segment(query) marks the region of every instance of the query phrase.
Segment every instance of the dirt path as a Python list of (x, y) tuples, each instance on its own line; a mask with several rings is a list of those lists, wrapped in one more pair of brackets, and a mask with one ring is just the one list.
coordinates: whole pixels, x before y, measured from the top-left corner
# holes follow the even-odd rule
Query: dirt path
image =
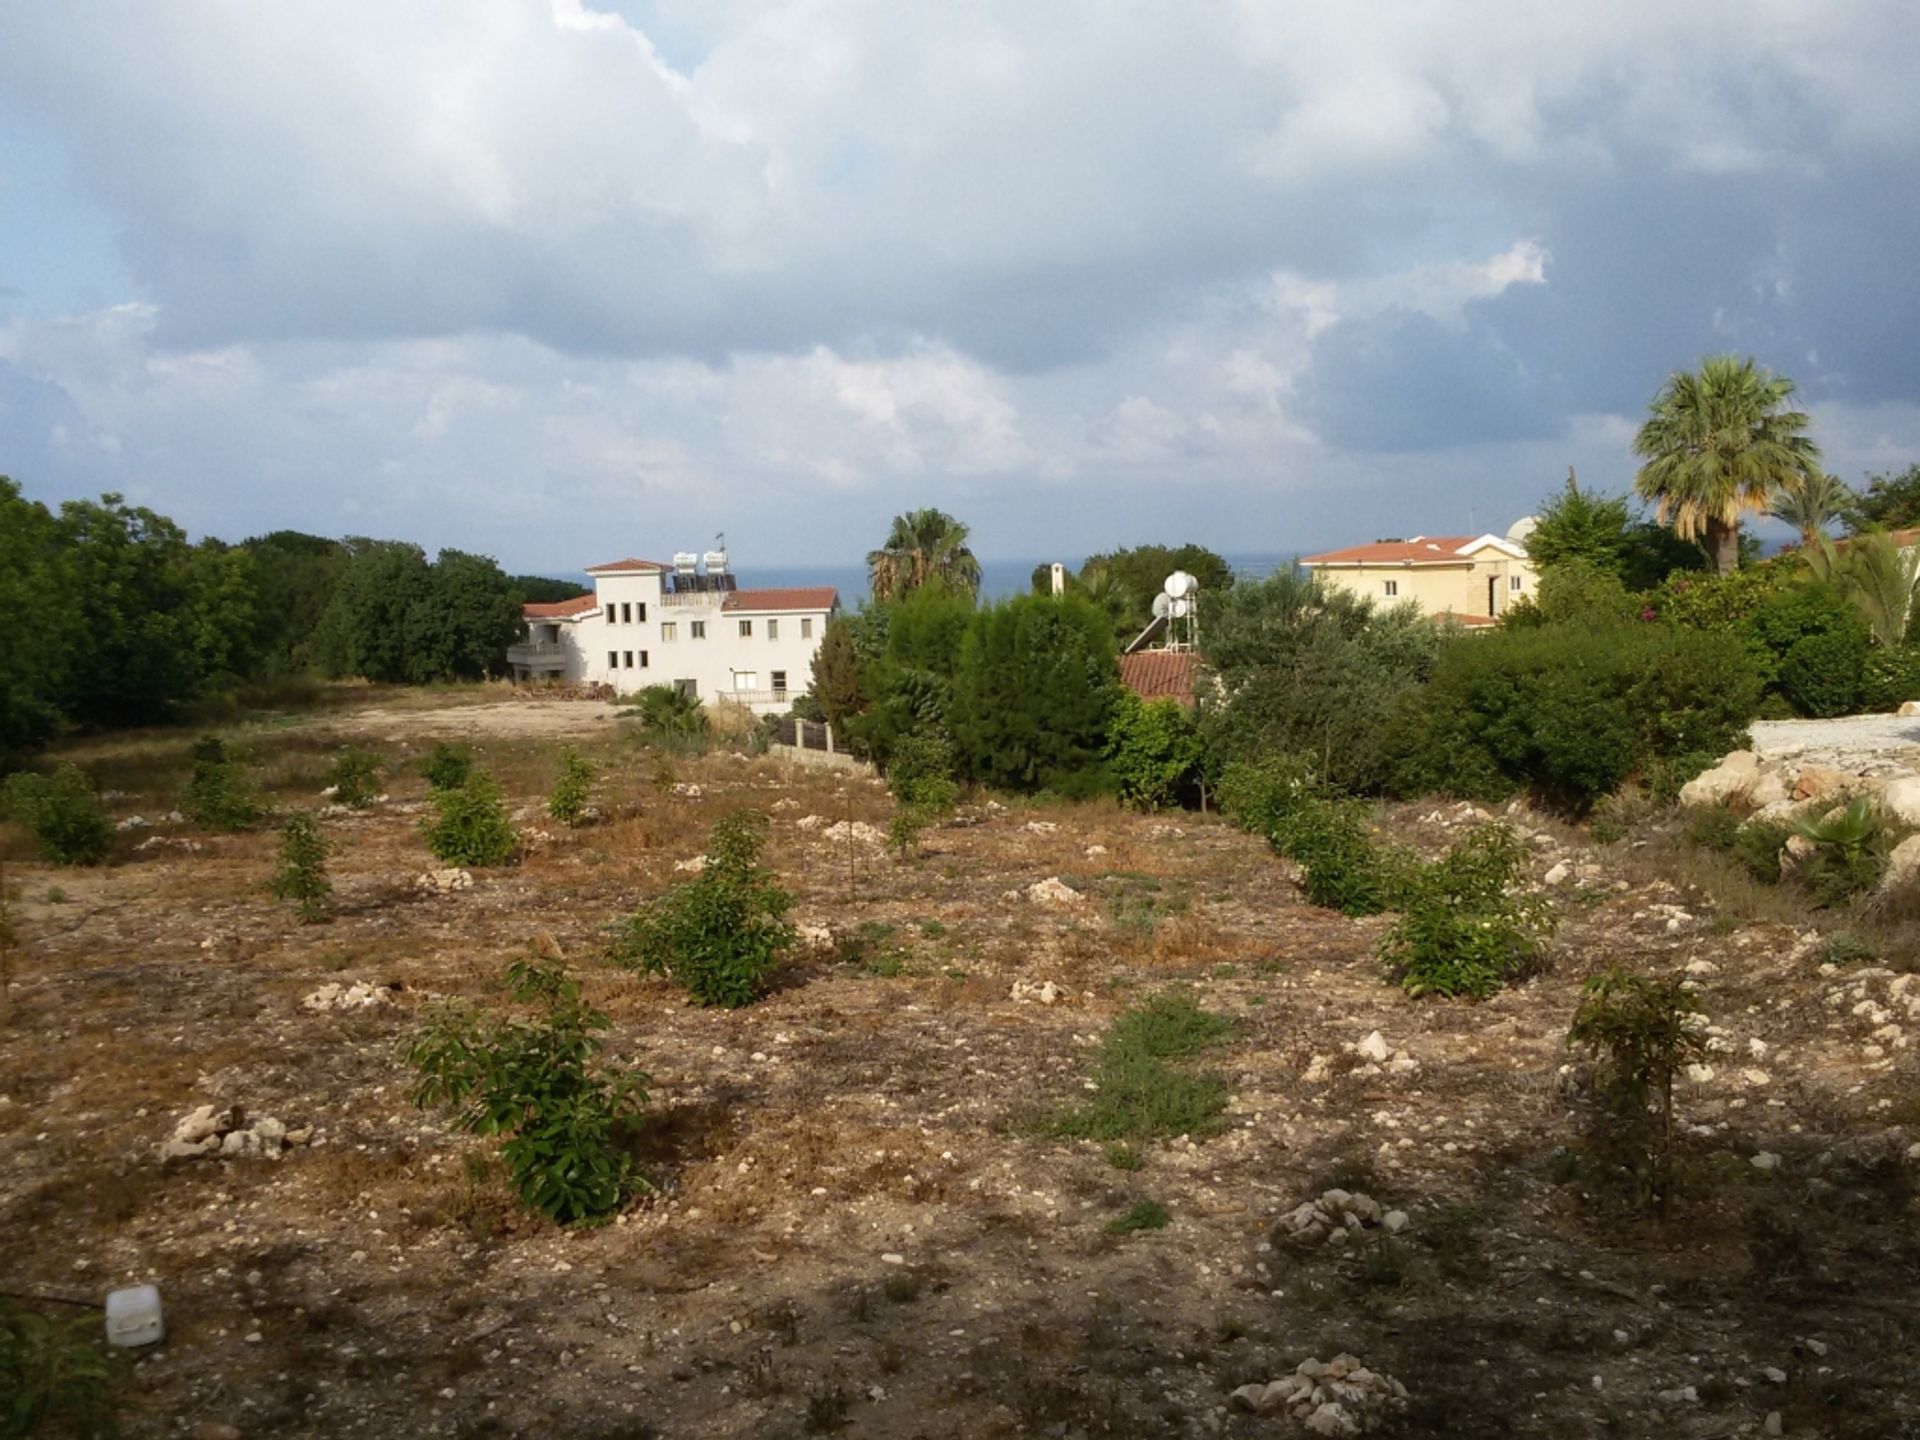
[(1920, 717), (1879, 714), (1836, 718), (1755, 721), (1750, 728), (1756, 753), (1763, 759), (1811, 759), (1846, 770), (1857, 771), (1889, 766), (1920, 771)]
[(432, 738), (498, 737), (537, 738), (609, 733), (620, 708), (609, 702), (581, 700), (519, 700), (415, 709), (390, 706), (364, 709), (316, 722), (330, 727), (356, 730), (373, 735)]

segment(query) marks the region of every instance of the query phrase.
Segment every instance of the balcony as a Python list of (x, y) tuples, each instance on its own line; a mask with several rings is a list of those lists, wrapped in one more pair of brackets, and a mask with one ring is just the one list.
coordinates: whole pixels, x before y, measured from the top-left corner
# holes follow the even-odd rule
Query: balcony
[(664, 608), (680, 608), (701, 607), (718, 609), (731, 591), (696, 591), (680, 593), (664, 593), (657, 603)]
[(558, 641), (528, 641), (509, 645), (505, 654), (509, 665), (535, 670), (546, 669), (562, 670), (566, 666), (569, 647)]
[(721, 700), (729, 700), (758, 712), (786, 709), (790, 702), (790, 691), (786, 689), (723, 690), (715, 698)]

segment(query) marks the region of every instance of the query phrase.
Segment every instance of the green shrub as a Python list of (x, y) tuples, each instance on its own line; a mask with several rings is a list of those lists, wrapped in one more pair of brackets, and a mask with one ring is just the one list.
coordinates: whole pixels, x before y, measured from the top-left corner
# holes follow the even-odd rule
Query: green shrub
[(1694, 754), (1723, 754), (1736, 747), (1758, 701), (1760, 680), (1741, 642), (1729, 635), (1692, 633), (1656, 625), (1635, 625), (1602, 630), (1564, 626), (1470, 637), (1443, 649), (1425, 693), (1406, 697), (1397, 723), (1411, 732), (1395, 784), (1404, 793), (1442, 792), (1496, 800), (1521, 787), (1532, 787), (1548, 800), (1581, 814), (1631, 776), (1665, 758)]
[(431, 792), (435, 812), (421, 823), (428, 850), (445, 864), (482, 867), (508, 864), (518, 850), (519, 839), (506, 815), (502, 793), (496, 781), (476, 770), (461, 787)]
[(709, 731), (709, 717), (698, 698), (674, 686), (665, 684), (646, 687), (633, 695), (622, 698), (622, 704), (631, 706), (638, 725), (650, 738), (685, 743), (700, 740)]
[(108, 1440), (120, 1434), (114, 1386), (122, 1369), (119, 1361), (98, 1337), (98, 1315), (51, 1320), (5, 1296), (0, 1296), (0, 1436), (7, 1440), (39, 1434), (72, 1436), (79, 1440)]
[(598, 1059), (608, 1018), (582, 1001), (576, 984), (558, 969), (517, 961), (507, 971), (508, 990), (514, 1001), (538, 1005), (542, 1013), (532, 1020), (482, 1018), (460, 1002), (445, 1002), (412, 1039), (406, 1058), (420, 1076), (413, 1098), (418, 1106), (453, 1106), (457, 1126), (477, 1135), (507, 1135), (502, 1155), (523, 1202), (563, 1224), (602, 1218), (621, 1206), (640, 1183), (624, 1143), (637, 1127), (649, 1077)]
[(1354, 916), (1373, 915), (1391, 907), (1399, 864), (1397, 854), (1375, 844), (1366, 828), (1366, 807), (1357, 801), (1321, 798), (1299, 804), (1283, 822), (1274, 837), (1275, 846), (1302, 866), (1304, 891), (1310, 903)]
[(1870, 649), (1863, 669), (1860, 708), (1869, 711), (1891, 711), (1907, 700), (1920, 699), (1920, 647), (1911, 644), (1890, 647), (1877, 646)]
[(8, 778), (4, 791), (5, 813), (33, 836), (43, 858), (64, 865), (94, 865), (105, 857), (112, 835), (112, 825), (86, 774), (73, 764), (63, 764), (48, 776), (23, 771)]
[(1285, 752), (1267, 752), (1254, 759), (1231, 762), (1223, 769), (1214, 792), (1220, 810), (1242, 828), (1273, 841), (1294, 811), (1307, 801), (1322, 796), (1324, 792), (1310, 759)]
[(1787, 674), (1789, 657), (1802, 642), (1818, 637), (1842, 637), (1863, 661), (1871, 634), (1860, 614), (1838, 587), (1806, 577), (1771, 590), (1736, 631), (1745, 639), (1764, 681), (1791, 694)]
[(1782, 876), (1781, 851), (1792, 831), (1788, 825), (1757, 819), (1751, 819), (1738, 828), (1729, 850), (1730, 855), (1752, 878), (1766, 884), (1777, 884)]
[(1593, 1056), (1594, 1093), (1607, 1120), (1606, 1146), (1640, 1181), (1643, 1195), (1655, 1196), (1664, 1212), (1672, 1181), (1673, 1080), (1684, 1066), (1704, 1059), (1708, 1051), (1697, 1000), (1680, 979), (1660, 981), (1614, 969), (1587, 981), (1568, 1032), (1567, 1045), (1585, 1049)]
[(291, 817), (283, 827), (279, 863), (272, 885), (272, 892), (277, 899), (293, 902), (301, 919), (310, 923), (325, 918), (331, 909), (332, 887), (326, 873), (327, 846), (312, 816), (301, 812)]
[(1522, 872), (1526, 851), (1510, 828), (1496, 825), (1475, 830), (1437, 861), (1413, 867), (1404, 879), (1403, 914), (1382, 939), (1378, 950), (1391, 975), (1412, 996), (1435, 995), (1484, 999), (1507, 982), (1535, 973), (1542, 965), (1544, 944), (1556, 925), (1553, 909), (1543, 897), (1511, 893)]
[(697, 877), (674, 888), (631, 917), (614, 943), (610, 958), (617, 964), (666, 975), (685, 986), (699, 1004), (735, 1008), (749, 1004), (763, 995), (797, 935), (787, 916), (792, 900), (758, 864), (769, 826), (763, 813), (743, 809), (721, 819), (709, 837), (705, 867)]
[(1193, 712), (1172, 698), (1145, 701), (1128, 689), (1119, 696), (1109, 724), (1106, 752), (1108, 770), (1114, 778), (1122, 803), (1148, 811), (1178, 804), (1198, 778), (1204, 747)]
[(1793, 868), (1794, 880), (1806, 888), (1816, 908), (1825, 908), (1844, 902), (1873, 888), (1885, 872), (1890, 845), (1888, 833), (1868, 796), (1853, 800), (1843, 811), (1817, 818), (1805, 817), (1793, 822), (1792, 833), (1812, 843), (1812, 851)]
[(586, 811), (594, 776), (591, 765), (570, 746), (561, 755), (561, 772), (549, 797), (548, 812), (553, 819), (569, 826), (576, 825)]
[(468, 746), (439, 741), (419, 768), (431, 790), (438, 791), (459, 789), (466, 784), (473, 771), (473, 758)]
[(889, 826), (890, 843), (903, 857), (915, 847), (920, 831), (953, 808), (959, 793), (953, 775), (955, 760), (951, 744), (940, 734), (922, 731), (903, 735), (894, 740), (886, 770), (887, 785), (897, 805)]
[(1742, 825), (1742, 818), (1723, 805), (1702, 805), (1689, 808), (1686, 814), (1686, 838), (1690, 844), (1722, 852), (1731, 852), (1737, 842)]
[(1802, 715), (1819, 718), (1851, 714), (1858, 710), (1863, 692), (1869, 648), (1864, 635), (1856, 631), (1836, 630), (1805, 636), (1788, 649), (1779, 666), (1780, 690)]
[(248, 829), (259, 821), (265, 811), (240, 762), (217, 737), (204, 737), (192, 747), (193, 770), (181, 809), (192, 821), (209, 829), (232, 832)]
[(382, 764), (380, 757), (363, 749), (349, 748), (338, 757), (331, 770), (329, 778), (335, 803), (355, 809), (365, 808), (373, 804), (378, 795)]
[(1229, 1028), (1227, 1020), (1199, 1009), (1187, 995), (1169, 991), (1117, 1016), (1102, 1044), (1094, 1078), (1096, 1088), (1087, 1102), (1040, 1116), (1034, 1126), (1041, 1134), (1116, 1143), (1215, 1131), (1228, 1094), (1219, 1076), (1193, 1072), (1168, 1063), (1194, 1055), (1218, 1039)]
[(1163, 1205), (1151, 1200), (1143, 1200), (1136, 1203), (1125, 1213), (1108, 1224), (1107, 1229), (1110, 1234), (1123, 1235), (1137, 1232), (1164, 1229), (1170, 1222), (1170, 1215)]

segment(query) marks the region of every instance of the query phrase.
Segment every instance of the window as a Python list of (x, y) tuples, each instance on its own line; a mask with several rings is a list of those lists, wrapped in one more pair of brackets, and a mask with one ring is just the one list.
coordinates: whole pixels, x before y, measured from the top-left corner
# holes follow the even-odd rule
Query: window
[(647, 650), (642, 650), (638, 652), (638, 662), (639, 668), (645, 669), (649, 667), (649, 655)]
[(632, 607), (630, 603), (622, 603), (621, 607), (622, 615), (622, 623), (632, 623)]
[(1510, 576), (1510, 591), (1515, 592), (1521, 591), (1523, 587), (1523, 577), (1518, 575)]
[(800, 625), (800, 638), (804, 640), (812, 638), (812, 627), (813, 621), (809, 618), (802, 618), (799, 623)]
[(608, 654), (608, 665), (609, 669), (618, 668), (618, 653), (611, 650)]
[(739, 623), (739, 635), (742, 637), (751, 637), (753, 630), (753, 622), (750, 620), (741, 620)]
[(778, 639), (778, 620), (770, 618), (767, 623), (767, 638), (771, 641)]
[(777, 697), (784, 696), (787, 690), (787, 673), (783, 669), (771, 672), (771, 682), (774, 693)]
[(690, 621), (690, 635), (692, 639), (697, 640), (706, 638), (706, 622), (702, 620)]
[(613, 624), (616, 620), (616, 607), (608, 603), (605, 610), (605, 619), (608, 624)]
[(757, 672), (743, 671), (735, 671), (733, 676), (735, 693), (742, 693), (751, 691), (757, 688)]
[(1398, 595), (1398, 584), (1397, 580), (1388, 580), (1384, 582), (1384, 594), (1388, 597), (1394, 597)]
[(634, 662), (634, 655), (632, 651), (626, 651), (624, 654), (624, 663), (623, 668), (633, 668)]
[(680, 678), (671, 682), (676, 693), (688, 699), (696, 699), (698, 695), (698, 686), (696, 680), (689, 678)]
[(640, 602), (637, 606), (638, 613), (637, 618), (640, 623), (645, 623), (647, 618), (646, 611), (646, 603)]
[(677, 622), (663, 622), (660, 628), (662, 642), (674, 642), (677, 638)]

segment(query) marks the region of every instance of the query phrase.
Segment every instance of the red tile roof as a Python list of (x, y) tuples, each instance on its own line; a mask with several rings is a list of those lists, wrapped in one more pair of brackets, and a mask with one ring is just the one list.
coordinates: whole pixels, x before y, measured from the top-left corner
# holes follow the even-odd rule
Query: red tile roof
[(1391, 564), (1458, 562), (1466, 558), (1455, 553), (1480, 537), (1474, 536), (1422, 536), (1411, 540), (1378, 542), (1301, 558), (1304, 565)]
[(661, 563), (630, 557), (619, 561), (586, 567), (587, 573), (619, 572), (628, 571), (666, 571), (669, 567)]
[(523, 605), (523, 619), (548, 619), (569, 618), (596, 609), (599, 601), (593, 593), (586, 593), (561, 602), (531, 602)]
[(1194, 706), (1194, 680), (1197, 658), (1191, 651), (1146, 650), (1120, 656), (1118, 662), (1121, 682), (1143, 699), (1174, 698), (1187, 707)]
[(1498, 626), (1501, 622), (1499, 617), (1475, 613), (1436, 612), (1430, 618), (1437, 622), (1453, 622), (1470, 629)]
[(831, 610), (837, 603), (837, 588), (830, 586), (742, 589), (728, 592), (722, 608), (731, 611), (812, 611)]

